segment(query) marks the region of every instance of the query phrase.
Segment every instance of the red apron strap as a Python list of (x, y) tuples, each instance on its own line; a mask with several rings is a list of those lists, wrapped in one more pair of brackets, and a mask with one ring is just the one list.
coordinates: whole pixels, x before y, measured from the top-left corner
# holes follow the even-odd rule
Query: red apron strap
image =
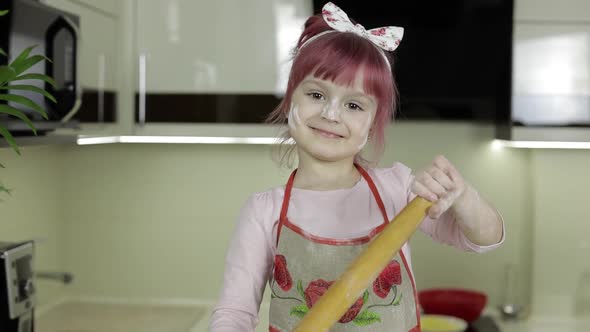
[[(287, 215), (294, 179), (297, 169), (295, 169), (290, 176), (286, 185), (279, 219), (279, 223), (277, 228), (277, 232), (276, 247), (278, 244), (282, 228), (287, 221)], [(378, 228), (381, 229), (385, 225), (389, 223), (389, 220), (382, 200), (378, 190), (375, 184), (369, 174), (359, 165), (355, 163), (355, 166), (361, 175), (367, 183), (380, 210), (383, 217), (383, 224)]]
[(389, 223), (389, 219), (387, 216), (387, 214), (383, 203), (378, 190), (375, 184), (370, 176), (360, 165), (356, 164), (355, 163), (356, 168), (367, 182), (370, 188), (382, 214), (384, 221), (383, 225), (385, 225)]
[(286, 221), (287, 214), (290, 200), (291, 193), (295, 175), (298, 169), (295, 169), (290, 176), (286, 185), (279, 219), (279, 223), (277, 229), (277, 236), (275, 245), (278, 247), (278, 243), (281, 231), (283, 226)]

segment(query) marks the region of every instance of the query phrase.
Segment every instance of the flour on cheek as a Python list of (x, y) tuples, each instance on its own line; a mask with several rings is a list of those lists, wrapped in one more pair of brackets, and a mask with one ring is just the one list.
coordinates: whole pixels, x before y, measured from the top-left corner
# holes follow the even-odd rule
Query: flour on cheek
[(369, 115), (366, 120), (366, 121), (363, 126), (362, 133), (362, 134), (364, 137), (363, 141), (359, 146), (359, 150), (361, 150), (366, 144), (368, 140), (368, 137), (372, 119), (371, 115)]
[(293, 130), (295, 130), (295, 127), (300, 125), (301, 121), (298, 112), (299, 106), (293, 103), (292, 102), (291, 107), (291, 108), (288, 114), (288, 126)]

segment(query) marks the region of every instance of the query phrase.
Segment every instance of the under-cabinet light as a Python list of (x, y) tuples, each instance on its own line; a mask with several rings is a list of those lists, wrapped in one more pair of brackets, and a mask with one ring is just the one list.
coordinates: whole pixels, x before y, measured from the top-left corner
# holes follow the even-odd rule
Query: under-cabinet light
[(494, 140), (493, 144), (492, 142), (493, 147), (501, 147), (522, 148), (545, 149), (590, 149), (590, 142), (579, 142), (557, 141), (520, 141), (498, 140)]
[[(189, 136), (117, 136), (95, 137), (88, 137), (82, 136), (77, 139), (77, 145), (105, 144), (120, 143), (161, 143), (184, 144), (268, 144), (266, 145), (277, 144), (280, 142), (277, 138), (271, 137), (211, 137)], [(286, 142), (291, 144), (291, 141)]]

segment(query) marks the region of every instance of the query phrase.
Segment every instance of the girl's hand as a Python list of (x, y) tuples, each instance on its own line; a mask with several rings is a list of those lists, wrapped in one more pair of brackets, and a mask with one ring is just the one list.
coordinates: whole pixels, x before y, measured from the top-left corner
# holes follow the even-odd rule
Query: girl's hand
[(487, 246), (499, 243), (503, 236), (503, 221), (498, 211), (485, 200), (481, 199), (477, 191), (466, 182), (454, 166), (443, 156), (439, 155), (434, 160), (432, 165), (423, 171), (416, 174), (411, 190), (417, 195), (435, 203), (428, 209), (428, 216), (433, 219), (437, 219), (445, 212), (450, 209), (463, 234), (474, 244), (482, 246)]
[(466, 189), (467, 185), (461, 175), (453, 165), (444, 156), (440, 155), (435, 157), (432, 165), (416, 174), (411, 189), (415, 194), (434, 203), (428, 210), (428, 216), (433, 219), (438, 218), (453, 205), (458, 198), (462, 196)]

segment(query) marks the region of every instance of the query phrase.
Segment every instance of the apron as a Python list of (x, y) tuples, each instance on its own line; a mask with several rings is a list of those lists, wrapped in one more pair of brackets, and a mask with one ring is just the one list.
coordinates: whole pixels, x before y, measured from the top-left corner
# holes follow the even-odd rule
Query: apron
[[(271, 295), (269, 319), (269, 332), (291, 332), (301, 319), (330, 286), (348, 267), (367, 246), (370, 242), (389, 222), (382, 200), (372, 179), (362, 167), (355, 165), (360, 173), (367, 182), (383, 216), (383, 223), (371, 231), (369, 235), (358, 238), (342, 240), (320, 237), (309, 233), (289, 221), (287, 214), (291, 192), (296, 171), (291, 174), (286, 186), (277, 232), (277, 252), (274, 258), (273, 273), (269, 280)], [(378, 277), (333, 327), (329, 331), (356, 331), (419, 332), (420, 328), (417, 295), (414, 280), (403, 253), (401, 249)]]

